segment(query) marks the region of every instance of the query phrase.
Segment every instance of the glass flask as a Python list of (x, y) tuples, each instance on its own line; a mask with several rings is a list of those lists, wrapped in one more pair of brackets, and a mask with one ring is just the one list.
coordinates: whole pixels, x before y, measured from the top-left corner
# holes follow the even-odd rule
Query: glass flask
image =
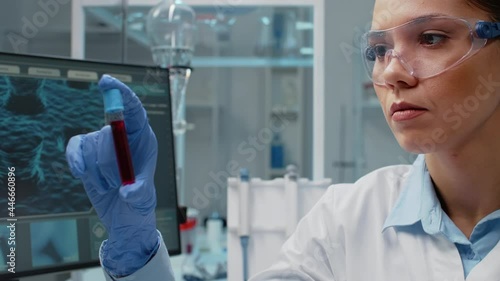
[(257, 56), (268, 57), (272, 55), (273, 47), (273, 42), (272, 23), (270, 18), (266, 16), (262, 16), (259, 21), (260, 27), (260, 31), (259, 38), (257, 42), (255, 47), (254, 52)]
[(283, 57), (295, 57), (299, 55), (298, 32), (296, 28), (297, 16), (295, 11), (291, 10), (286, 12), (285, 23), (285, 30), (283, 42)]
[(196, 26), (194, 10), (189, 6), (184, 4), (182, 0), (164, 0), (150, 10), (146, 22), (146, 26), (151, 49), (155, 63), (161, 67), (182, 66), (190, 66), (194, 50), (195, 41), (194, 36)]

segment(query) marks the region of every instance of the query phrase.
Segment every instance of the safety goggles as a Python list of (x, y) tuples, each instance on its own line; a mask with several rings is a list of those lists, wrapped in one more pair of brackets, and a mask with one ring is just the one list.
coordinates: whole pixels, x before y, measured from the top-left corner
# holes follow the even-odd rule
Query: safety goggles
[(384, 72), (395, 58), (405, 70), (414, 77), (422, 79), (434, 77), (458, 65), (476, 53), (485, 46), (488, 40), (500, 36), (500, 23), (487, 22), (475, 19), (466, 19), (444, 16), (428, 16), (415, 19), (399, 26), (384, 30), (372, 30), (364, 35), (361, 41), (362, 56), (368, 75), (375, 84), (386, 85)]

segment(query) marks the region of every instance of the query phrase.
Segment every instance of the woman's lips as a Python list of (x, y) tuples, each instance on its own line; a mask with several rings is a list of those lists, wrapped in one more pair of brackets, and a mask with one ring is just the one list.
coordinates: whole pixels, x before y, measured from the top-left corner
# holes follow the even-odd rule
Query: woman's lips
[(424, 108), (416, 105), (405, 102), (402, 102), (398, 103), (393, 103), (390, 108), (390, 115), (393, 121), (405, 121), (413, 119), (423, 114), (428, 110)]
[(421, 115), (427, 111), (423, 110), (419, 110), (409, 109), (411, 110), (407, 110), (399, 111), (395, 112), (392, 116), (392, 120), (397, 121), (405, 121), (413, 119)]

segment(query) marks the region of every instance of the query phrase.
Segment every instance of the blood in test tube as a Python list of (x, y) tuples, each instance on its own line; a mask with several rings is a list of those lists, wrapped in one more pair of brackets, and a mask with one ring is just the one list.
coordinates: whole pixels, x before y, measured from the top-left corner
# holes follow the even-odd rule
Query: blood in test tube
[(121, 93), (118, 89), (112, 89), (104, 92), (104, 103), (106, 119), (111, 126), (117, 162), (121, 179), (123, 185), (131, 184), (135, 182), (135, 177), (127, 135), (123, 112), (124, 110), (123, 101)]
[(119, 120), (117, 121), (113, 121), (110, 123), (112, 130), (113, 137), (116, 155), (122, 183), (124, 185), (131, 184), (135, 182), (135, 178), (128, 141), (126, 133), (125, 124), (123, 120)]

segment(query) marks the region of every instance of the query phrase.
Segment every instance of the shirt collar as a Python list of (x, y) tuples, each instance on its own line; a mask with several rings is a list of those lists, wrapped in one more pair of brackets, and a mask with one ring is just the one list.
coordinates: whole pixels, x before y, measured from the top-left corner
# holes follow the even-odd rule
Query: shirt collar
[(439, 232), (442, 218), (442, 213), (440, 204), (433, 187), (432, 181), (426, 166), (424, 155), (419, 155), (414, 162), (407, 180), (404, 184), (400, 195), (389, 215), (386, 219), (383, 227), (383, 231), (390, 227), (405, 226), (412, 225), (422, 220), (422, 225), (425, 231), (430, 234), (434, 234)]

